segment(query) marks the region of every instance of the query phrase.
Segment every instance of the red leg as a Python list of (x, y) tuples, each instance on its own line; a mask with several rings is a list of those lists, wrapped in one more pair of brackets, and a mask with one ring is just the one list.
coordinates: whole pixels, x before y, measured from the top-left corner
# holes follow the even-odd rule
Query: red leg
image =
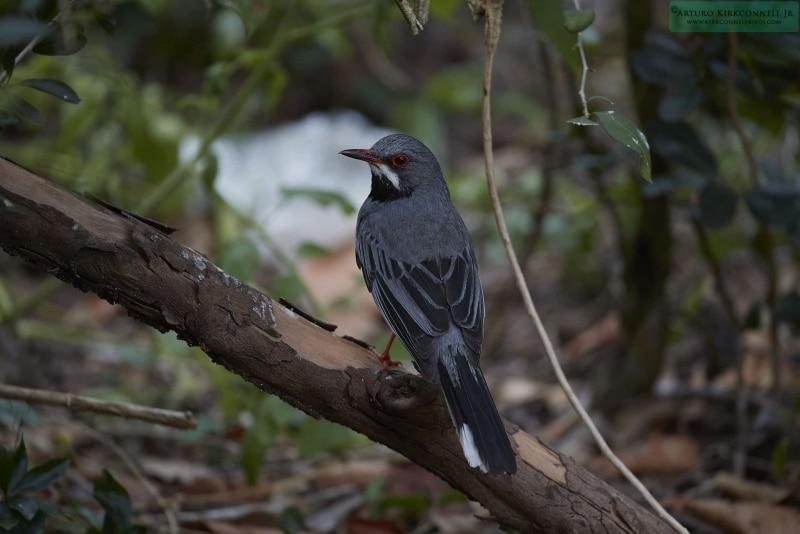
[(391, 360), (390, 354), (390, 350), (396, 336), (393, 332), (383, 352), (379, 354), (374, 348), (371, 349), (381, 363), (381, 367), (380, 371), (383, 372), (387, 370), (391, 366), (397, 366), (401, 365), (401, 362)]

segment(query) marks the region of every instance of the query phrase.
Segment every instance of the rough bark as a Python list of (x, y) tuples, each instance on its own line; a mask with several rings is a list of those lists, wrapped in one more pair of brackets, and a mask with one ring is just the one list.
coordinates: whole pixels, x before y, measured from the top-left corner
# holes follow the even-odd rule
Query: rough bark
[(514, 476), (491, 477), (469, 468), (464, 460), (440, 392), (424, 379), (400, 371), (377, 375), (374, 357), (365, 349), (302, 318), (261, 293), (224, 273), (199, 253), (184, 246), (140, 220), (95, 204), (5, 159), (0, 159), (0, 244), (7, 252), (44, 267), (63, 281), (125, 307), (133, 317), (161, 331), (173, 330), (190, 345), (200, 346), (213, 361), (311, 415), (340, 423), (392, 448), (483, 504), (502, 527), (527, 532), (667, 533), (670, 527), (566, 457), (524, 432), (509, 427), (518, 455), (518, 473)]

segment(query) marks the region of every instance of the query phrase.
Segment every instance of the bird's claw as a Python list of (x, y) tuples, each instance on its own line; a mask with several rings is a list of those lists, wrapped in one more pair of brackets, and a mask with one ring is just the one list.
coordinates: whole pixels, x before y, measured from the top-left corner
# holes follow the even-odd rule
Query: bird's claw
[(388, 349), (382, 353), (378, 353), (374, 347), (370, 347), (370, 351), (374, 354), (381, 364), (379, 372), (386, 372), (390, 366), (391, 367), (400, 366), (402, 362), (396, 361), (391, 359)]

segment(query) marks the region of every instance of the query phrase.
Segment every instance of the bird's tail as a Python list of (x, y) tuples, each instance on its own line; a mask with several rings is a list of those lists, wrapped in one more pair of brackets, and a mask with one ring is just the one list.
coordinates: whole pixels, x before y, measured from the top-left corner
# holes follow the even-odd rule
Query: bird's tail
[(496, 475), (505, 473), (512, 474), (516, 472), (516, 463), (515, 454), (480, 368), (472, 364), (464, 354), (441, 354), (437, 365), (440, 383), (465, 456), (470, 466), (479, 468), (485, 473)]

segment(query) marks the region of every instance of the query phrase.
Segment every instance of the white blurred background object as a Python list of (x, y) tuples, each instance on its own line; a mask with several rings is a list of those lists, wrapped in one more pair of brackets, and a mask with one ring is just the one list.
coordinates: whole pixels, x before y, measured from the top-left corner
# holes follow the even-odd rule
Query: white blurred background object
[[(216, 192), (238, 211), (256, 221), (282, 253), (297, 262), (302, 279), (314, 299), (329, 311), (325, 319), (339, 325), (339, 333), (368, 337), (375, 333), (380, 324), (374, 305), (362, 282), (355, 262), (354, 249), (356, 213), (347, 214), (337, 205), (323, 206), (304, 195), (284, 195), (283, 190), (313, 190), (340, 194), (357, 211), (369, 192), (371, 179), (367, 165), (338, 154), (342, 149), (371, 147), (377, 140), (392, 132), (372, 125), (358, 113), (347, 111), (336, 113), (314, 113), (295, 122), (266, 131), (218, 140), (211, 147), (218, 159), (218, 172), (214, 185)], [(308, 242), (322, 246), (332, 253), (317, 258), (303, 259), (297, 255), (299, 246)], [(261, 243), (259, 249), (263, 261), (280, 267), (270, 248)], [(193, 138), (184, 143), (181, 154), (187, 158), (197, 150), (199, 141)], [(345, 300), (351, 303), (343, 309), (330, 308), (332, 304)]]
[[(313, 113), (296, 122), (263, 132), (222, 139), (213, 144), (212, 148), (218, 159), (218, 174), (214, 184), (216, 191), (237, 210), (255, 220), (281, 249), (292, 258), (296, 258), (296, 250), (303, 242), (312, 242), (332, 250), (353, 240), (355, 229), (355, 214), (347, 215), (336, 205), (322, 206), (310, 198), (300, 195), (284, 196), (281, 191), (304, 189), (325, 191), (340, 194), (357, 210), (370, 190), (370, 172), (363, 163), (338, 155), (339, 151), (349, 148), (369, 148), (380, 138), (388, 134), (388, 130), (370, 125), (363, 116), (354, 112), (341, 112), (333, 114)], [(197, 147), (197, 139), (186, 143), (184, 154), (192, 153)], [(264, 249), (265, 259), (269, 259), (269, 251)]]

